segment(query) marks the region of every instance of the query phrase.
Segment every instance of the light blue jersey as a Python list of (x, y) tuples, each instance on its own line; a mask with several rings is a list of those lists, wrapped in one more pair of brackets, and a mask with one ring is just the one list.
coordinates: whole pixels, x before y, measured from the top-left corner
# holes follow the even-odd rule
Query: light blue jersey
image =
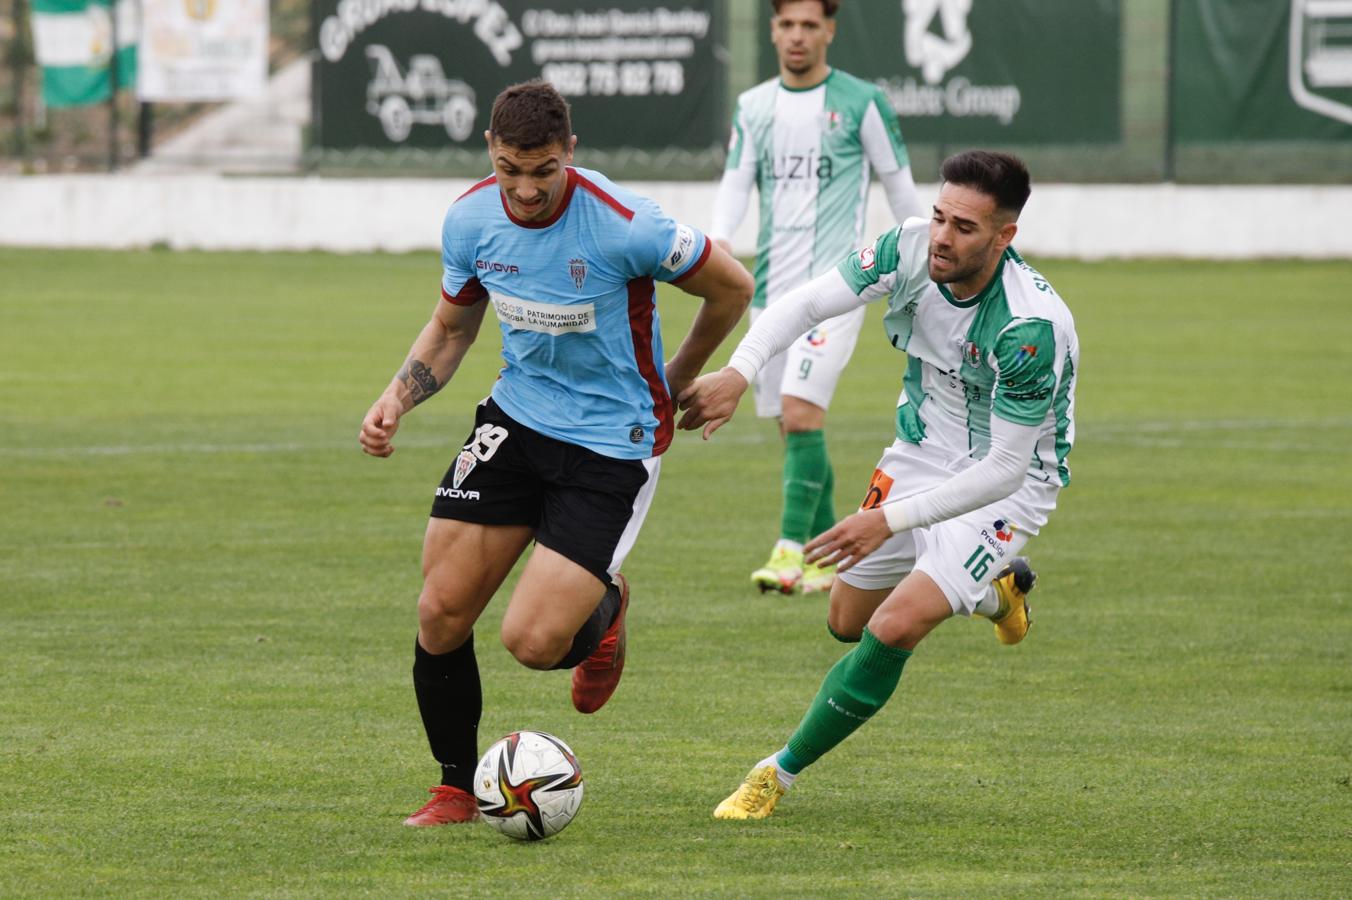
[(669, 219), (654, 202), (619, 187), (596, 171), (569, 167), (561, 208), (545, 222), (525, 222), (510, 215), (493, 176), (480, 182), (453, 203), (443, 224), (443, 299), (462, 306), (491, 299), (503, 334), (504, 368), (491, 396), (510, 417), (548, 436), (579, 445), (611, 458), (642, 459), (663, 453), (673, 437), (673, 402), (665, 379), (663, 350), (655, 299), (655, 281), (678, 282), (698, 271), (710, 253), (710, 243), (700, 231)]

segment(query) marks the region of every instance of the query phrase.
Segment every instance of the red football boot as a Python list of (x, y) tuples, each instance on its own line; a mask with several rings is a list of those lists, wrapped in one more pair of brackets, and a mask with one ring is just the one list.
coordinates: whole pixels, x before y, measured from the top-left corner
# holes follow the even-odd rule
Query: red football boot
[(572, 683), (572, 702), (578, 711), (589, 714), (599, 710), (613, 694), (620, 680), (625, 662), (626, 638), (625, 618), (629, 599), (628, 581), (618, 572), (614, 578), (620, 591), (620, 603), (618, 613), (595, 650), (580, 664), (574, 668)]
[(480, 819), (476, 797), (462, 789), (447, 785), (439, 785), (428, 789), (434, 795), (431, 800), (404, 821), (404, 825), (418, 827), (474, 822)]

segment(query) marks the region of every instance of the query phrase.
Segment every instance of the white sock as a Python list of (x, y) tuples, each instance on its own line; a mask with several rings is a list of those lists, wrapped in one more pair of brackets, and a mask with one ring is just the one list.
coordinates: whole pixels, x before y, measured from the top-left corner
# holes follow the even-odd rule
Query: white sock
[(777, 542), (775, 549), (777, 550), (782, 548), (801, 553), (804, 545), (799, 542), (781, 538)]
[(1000, 605), (998, 593), (993, 585), (987, 587), (986, 592), (981, 601), (978, 602), (975, 608), (975, 613), (984, 616), (988, 618), (995, 615), (999, 612)]
[(772, 754), (771, 756), (764, 759), (756, 764), (753, 768), (757, 769), (766, 766), (772, 766), (775, 771), (777, 780), (782, 788), (786, 791), (791, 788), (794, 782), (798, 776), (784, 771), (777, 761), (777, 754)]

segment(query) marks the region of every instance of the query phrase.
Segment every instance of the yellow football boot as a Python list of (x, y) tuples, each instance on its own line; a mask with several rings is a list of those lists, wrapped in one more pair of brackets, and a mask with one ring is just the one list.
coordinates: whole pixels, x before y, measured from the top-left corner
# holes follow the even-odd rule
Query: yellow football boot
[(807, 561), (803, 566), (801, 582), (802, 593), (829, 592), (836, 577), (836, 568), (835, 564), (819, 565)]
[(1031, 610), (1026, 599), (1036, 583), (1037, 575), (1030, 567), (1028, 560), (1023, 557), (1015, 557), (998, 573), (992, 583), (999, 598), (999, 610), (989, 618), (993, 622), (997, 638), (1004, 645), (1015, 645), (1024, 639), (1031, 625)]
[(779, 783), (774, 766), (767, 765), (752, 770), (737, 791), (720, 803), (714, 811), (714, 817), (718, 819), (763, 819), (770, 815), (785, 790)]
[(752, 583), (763, 593), (774, 591), (787, 595), (795, 594), (800, 590), (803, 577), (803, 557), (801, 549), (793, 549), (780, 542), (775, 547), (766, 565), (754, 571), (751, 576)]

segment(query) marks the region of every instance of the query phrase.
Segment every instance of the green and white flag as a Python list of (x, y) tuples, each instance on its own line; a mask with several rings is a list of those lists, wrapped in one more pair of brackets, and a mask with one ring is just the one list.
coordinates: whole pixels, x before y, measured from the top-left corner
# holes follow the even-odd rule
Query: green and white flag
[(105, 101), (109, 96), (113, 55), (113, 37), (116, 32), (118, 85), (124, 88), (133, 87), (136, 75), (136, 41), (140, 31), (135, 0), (32, 0), (32, 22), (35, 54), (43, 75), (43, 100), (50, 107), (75, 106)]

